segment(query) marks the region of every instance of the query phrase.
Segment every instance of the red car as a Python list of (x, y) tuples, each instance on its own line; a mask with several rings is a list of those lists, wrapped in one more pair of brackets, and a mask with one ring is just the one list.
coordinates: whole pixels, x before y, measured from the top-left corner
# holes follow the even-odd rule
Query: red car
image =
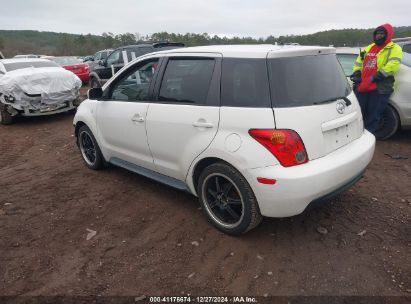
[(44, 57), (47, 59), (55, 62), (67, 70), (71, 71), (75, 74), (82, 80), (83, 84), (87, 84), (89, 81), (89, 67), (86, 63), (82, 63), (81, 61), (74, 57)]

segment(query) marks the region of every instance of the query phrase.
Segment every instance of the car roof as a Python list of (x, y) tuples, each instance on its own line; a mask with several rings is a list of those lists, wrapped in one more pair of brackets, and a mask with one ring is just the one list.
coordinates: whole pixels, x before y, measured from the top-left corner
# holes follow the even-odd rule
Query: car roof
[(13, 58), (11, 59), (6, 59), (0, 60), (0, 63), (7, 64), (9, 64), (21, 62), (48, 62), (50, 61), (46, 59), (34, 58)]
[(411, 37), (404, 37), (400, 38), (396, 38), (392, 39), (392, 41), (398, 44), (407, 42), (411, 42)]
[(315, 52), (320, 51), (324, 53), (335, 53), (335, 49), (332, 47), (310, 46), (288, 45), (281, 45), (263, 44), (261, 45), (218, 45), (204, 46), (180, 48), (156, 52), (156, 54), (187, 53), (218, 53), (225, 57), (255, 58), (266, 58), (269, 52), (271, 57), (302, 56)]
[(366, 47), (337, 47), (336, 49), (336, 53), (339, 54), (357, 54), (357, 56), (360, 52), (360, 50), (362, 50)]

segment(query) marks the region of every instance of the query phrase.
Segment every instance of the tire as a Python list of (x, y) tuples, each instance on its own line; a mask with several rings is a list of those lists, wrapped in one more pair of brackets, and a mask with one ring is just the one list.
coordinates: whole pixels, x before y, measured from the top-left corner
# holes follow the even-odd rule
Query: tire
[(5, 125), (9, 125), (13, 123), (13, 116), (6, 110), (6, 106), (4, 104), (0, 103), (0, 124)]
[(89, 128), (85, 125), (83, 125), (78, 132), (77, 140), (77, 144), (80, 150), (81, 155), (87, 167), (94, 170), (99, 170), (105, 167), (106, 163), (100, 149), (94, 136)]
[(375, 131), (375, 135), (376, 139), (381, 140), (385, 140), (391, 137), (398, 130), (400, 123), (399, 117), (396, 111), (392, 106), (388, 105), (385, 110), (382, 117), (379, 128)]
[(205, 168), (200, 175), (197, 190), (201, 206), (211, 224), (224, 233), (232, 235), (241, 235), (254, 228), (261, 223), (262, 218), (257, 201), (250, 186), (243, 176), (235, 169), (229, 165), (224, 163), (215, 163)]
[(93, 77), (93, 78), (90, 79), (90, 88), (96, 88), (101, 87), (100, 83), (97, 79)]

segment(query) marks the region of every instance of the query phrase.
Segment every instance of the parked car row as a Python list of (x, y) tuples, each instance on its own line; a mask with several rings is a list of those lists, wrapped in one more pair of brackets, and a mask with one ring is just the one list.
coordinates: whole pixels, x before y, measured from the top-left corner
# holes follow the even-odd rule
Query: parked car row
[(72, 56), (63, 56), (59, 57), (29, 54), (25, 55), (17, 55), (12, 59), (0, 60), (0, 124), (11, 124), (16, 116), (30, 116), (47, 115), (73, 110), (78, 102), (80, 88), (82, 84), (88, 84), (91, 75), (92, 86), (96, 87), (100, 86), (126, 64), (139, 56), (151, 52), (185, 46), (180, 43), (164, 42), (126, 46), (113, 50), (109, 49), (100, 51), (95, 54), (95, 66), (91, 65), (92, 70), (91, 74), (89, 65)]
[(89, 80), (89, 66), (85, 63), (81, 62), (80, 60), (75, 57), (67, 57), (69, 56), (61, 57), (57, 57), (47, 56), (42, 58), (47, 59), (53, 61), (64, 68), (65, 69), (72, 72), (78, 76), (83, 83), (84, 84), (88, 84)]
[[(134, 45), (124, 46), (113, 50), (105, 59), (100, 59), (92, 65), (90, 65), (90, 87), (101, 87), (106, 82), (125, 65), (138, 57), (148, 53), (171, 49), (180, 48), (184, 47), (184, 44), (171, 42), (158, 42), (156, 43), (149, 43)], [(103, 56), (104, 52), (99, 54)]]

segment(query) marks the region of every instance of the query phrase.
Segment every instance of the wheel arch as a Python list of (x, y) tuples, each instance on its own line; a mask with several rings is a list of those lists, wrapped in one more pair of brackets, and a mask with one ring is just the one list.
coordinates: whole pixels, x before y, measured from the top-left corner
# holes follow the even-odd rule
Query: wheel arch
[(82, 121), (78, 121), (77, 123), (76, 121), (75, 128), (75, 137), (78, 137), (78, 133), (80, 128), (85, 125), (87, 126), (87, 124), (86, 123)]
[(402, 125), (402, 113), (400, 108), (396, 103), (391, 100), (390, 100), (387, 106), (391, 107), (394, 111), (398, 118), (399, 122), (398, 129), (401, 129)]
[(96, 72), (91, 72), (89, 75), (89, 81), (90, 85), (92, 81), (94, 78), (100, 85), (101, 86), (102, 86), (101, 82), (101, 78), (99, 76)]
[(197, 191), (198, 181), (202, 171), (207, 167), (213, 164), (218, 163), (224, 163), (234, 168), (238, 171), (241, 171), (233, 165), (228, 161), (222, 158), (218, 157), (206, 157), (199, 160), (194, 164), (190, 170), (188, 175), (187, 178), (188, 185), (194, 195), (198, 196)]

